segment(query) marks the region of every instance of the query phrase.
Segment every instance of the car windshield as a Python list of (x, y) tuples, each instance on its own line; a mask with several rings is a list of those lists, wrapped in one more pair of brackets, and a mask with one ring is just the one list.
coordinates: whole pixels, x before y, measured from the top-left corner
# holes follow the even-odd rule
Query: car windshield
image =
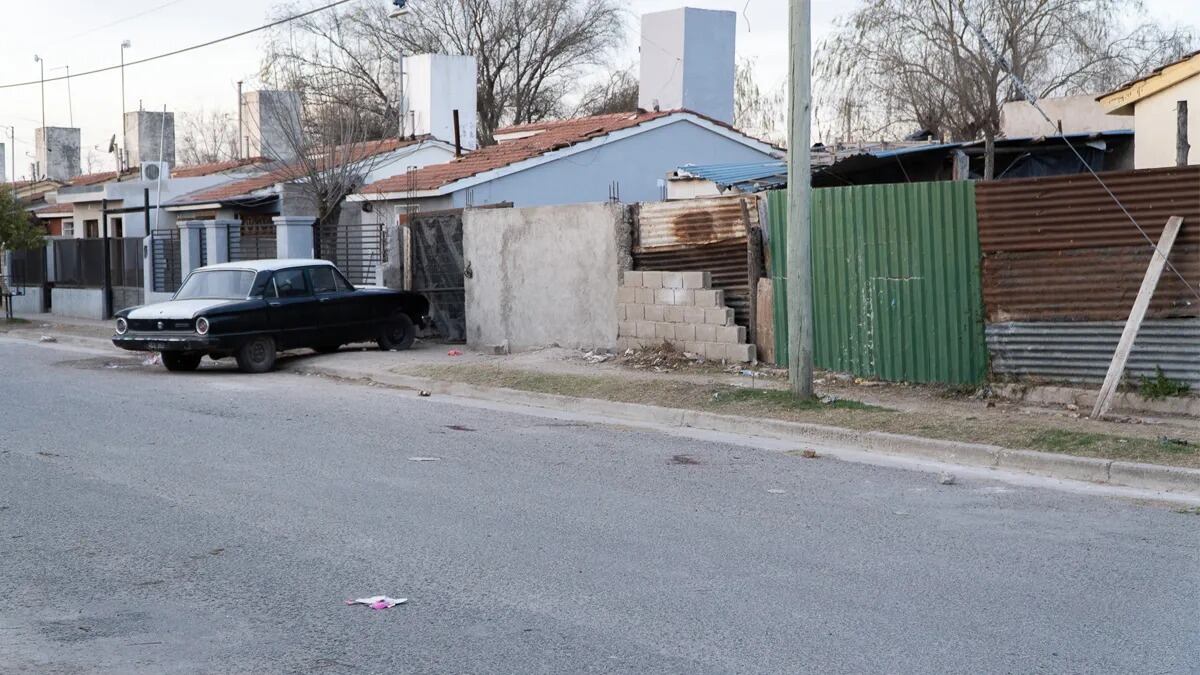
[(209, 270), (192, 273), (176, 294), (175, 299), (215, 298), (220, 299), (243, 299), (247, 297), (255, 277), (255, 272), (244, 270)]

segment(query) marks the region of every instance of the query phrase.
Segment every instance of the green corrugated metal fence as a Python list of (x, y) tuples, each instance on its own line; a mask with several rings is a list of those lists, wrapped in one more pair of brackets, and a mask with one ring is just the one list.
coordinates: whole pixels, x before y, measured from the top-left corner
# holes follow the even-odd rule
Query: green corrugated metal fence
[[(987, 360), (981, 295), (980, 250), (972, 182), (929, 182), (925, 183), (824, 188), (813, 190), (813, 227), (814, 358), (817, 367), (891, 381), (963, 383), (977, 383), (985, 379)], [(778, 362), (787, 362), (786, 292), (781, 292), (785, 257), (786, 191), (769, 194), (770, 248), (776, 292), (774, 308)]]

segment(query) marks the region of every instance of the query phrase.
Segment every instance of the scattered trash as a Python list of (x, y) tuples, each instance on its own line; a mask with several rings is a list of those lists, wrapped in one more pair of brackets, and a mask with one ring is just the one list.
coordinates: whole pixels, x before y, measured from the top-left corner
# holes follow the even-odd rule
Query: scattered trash
[(943, 485), (951, 485), (955, 484), (956, 479), (954, 474), (947, 472), (943, 472), (939, 474), (938, 479), (939, 483)]
[(825, 395), (820, 398), (820, 402), (823, 404), (830, 405), (840, 400), (838, 397), (831, 395)]
[(453, 357), (462, 356), (463, 352), (457, 349), (450, 349), (447, 353), (447, 355)]
[(146, 357), (141, 363), (145, 366), (154, 366), (161, 365), (161, 355), (156, 352)]
[(1166, 445), (1173, 445), (1182, 447), (1186, 447), (1190, 445), (1189, 441), (1185, 439), (1166, 437), (1168, 436), (1159, 436), (1159, 441)]
[(451, 425), (446, 425), (446, 428), (457, 431), (466, 432), (472, 432), (476, 430), (474, 429), (463, 425), (453, 424)]
[(1123, 444), (1127, 444), (1129, 440), (1125, 439), (1118, 439), (1118, 443)]
[(55, 343), (58, 341), (55, 337), (47, 335), (42, 335), (40, 338), (40, 342), (45, 343)]
[(588, 362), (594, 364), (602, 363), (608, 361), (612, 356), (611, 354), (603, 353), (598, 353), (594, 351), (589, 351), (585, 353), (583, 358)]
[(427, 397), (431, 396), (431, 392), (428, 390), (419, 390), (418, 395), (418, 396), (423, 397)]
[(633, 349), (630, 348), (625, 350), (624, 355), (625, 356), (633, 356), (634, 354), (635, 353)]
[(427, 457), (418, 456), (414, 457), (409, 457), (407, 461), (420, 462), (430, 462), (441, 461), (441, 457)]
[(376, 610), (387, 609), (398, 605), (407, 603), (407, 598), (393, 598), (381, 595), (371, 597), (354, 599), (345, 601), (345, 605), (353, 605), (360, 604), (368, 606)]
[(766, 492), (770, 494), (786, 494), (786, 491), (781, 489), (767, 489)]
[(1065, 407), (1066, 410), (1071, 411), (1075, 411), (1079, 410), (1079, 409), (1078, 405), (1074, 404), (1067, 404)]
[(676, 454), (670, 459), (669, 463), (680, 465), (697, 465), (701, 463), (700, 461), (688, 455), (682, 454)]

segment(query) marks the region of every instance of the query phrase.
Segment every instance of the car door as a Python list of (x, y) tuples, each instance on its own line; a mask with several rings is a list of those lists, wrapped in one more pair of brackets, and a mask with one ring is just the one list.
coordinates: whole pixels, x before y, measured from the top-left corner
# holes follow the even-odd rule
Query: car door
[(271, 324), (276, 333), (283, 349), (307, 345), (312, 342), (319, 321), (318, 302), (312, 291), (304, 268), (280, 269), (274, 273), (269, 292), (265, 294)]
[(318, 332), (322, 342), (335, 343), (345, 343), (355, 337), (358, 320), (352, 286), (342, 283), (334, 267), (328, 265), (308, 267), (308, 277), (318, 304)]

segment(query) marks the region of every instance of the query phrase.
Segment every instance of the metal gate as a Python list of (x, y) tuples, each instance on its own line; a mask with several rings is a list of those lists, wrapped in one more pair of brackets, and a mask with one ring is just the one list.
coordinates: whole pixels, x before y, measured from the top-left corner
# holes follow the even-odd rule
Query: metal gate
[(314, 229), (314, 253), (315, 257), (333, 262), (345, 275), (350, 282), (356, 285), (372, 285), (376, 283), (376, 271), (378, 266), (385, 262), (383, 254), (383, 224), (315, 224)]
[(463, 209), (415, 214), (410, 223), (410, 249), (406, 258), (410, 261), (412, 272), (412, 290), (422, 294), (430, 301), (430, 312), (436, 332), (446, 340), (465, 341), (465, 292), (463, 254)]
[(151, 234), (151, 247), (153, 282), (153, 288), (154, 292), (172, 293), (178, 290), (182, 280), (181, 265), (180, 231), (176, 228), (153, 230)]
[(227, 228), (228, 261), (237, 262), (277, 258), (276, 227), (269, 216), (257, 217), (248, 215), (241, 224), (231, 224)]

